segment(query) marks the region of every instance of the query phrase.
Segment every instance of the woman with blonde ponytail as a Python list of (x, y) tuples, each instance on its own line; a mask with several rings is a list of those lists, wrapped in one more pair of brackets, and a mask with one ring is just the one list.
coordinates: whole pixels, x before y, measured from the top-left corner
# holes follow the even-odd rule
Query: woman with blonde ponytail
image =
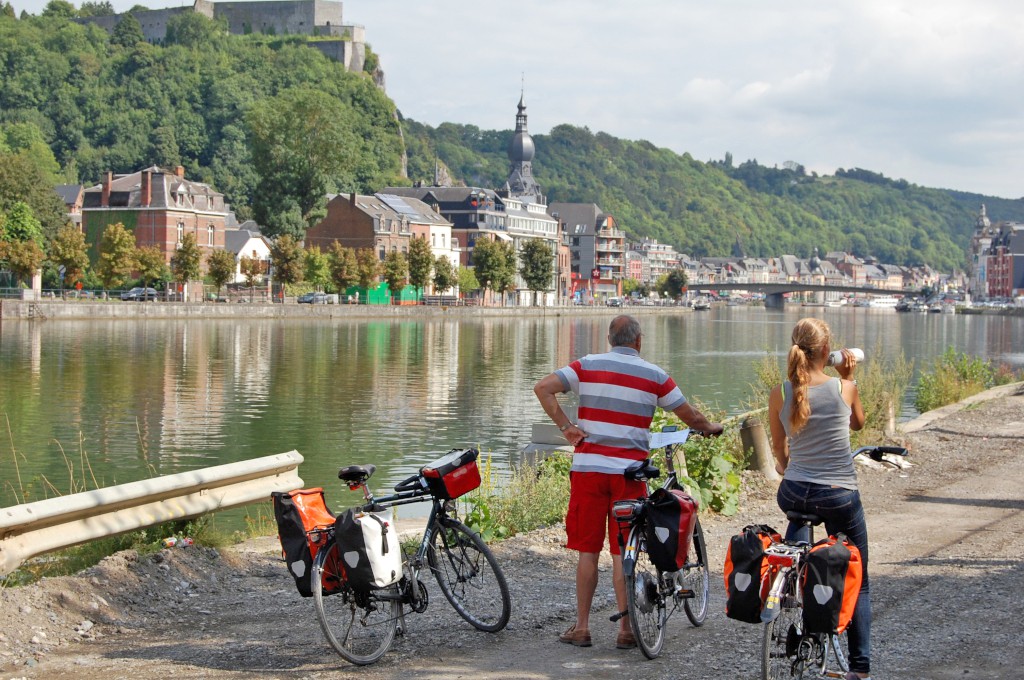
[[(780, 509), (820, 515), (830, 536), (842, 533), (860, 550), (863, 567), (861, 591), (848, 632), (850, 670), (846, 680), (870, 678), (870, 603), (867, 529), (853, 462), (849, 431), (863, 428), (865, 417), (853, 375), (857, 358), (847, 349), (842, 350), (843, 361), (834, 367), (840, 378), (831, 377), (824, 372), (831, 349), (831, 331), (824, 321), (814, 318), (800, 319), (793, 329), (787, 363), (787, 381), (773, 389), (769, 398), (769, 421), (773, 451), (778, 472), (784, 476), (777, 495)], [(789, 524), (787, 539), (794, 538), (800, 526)]]

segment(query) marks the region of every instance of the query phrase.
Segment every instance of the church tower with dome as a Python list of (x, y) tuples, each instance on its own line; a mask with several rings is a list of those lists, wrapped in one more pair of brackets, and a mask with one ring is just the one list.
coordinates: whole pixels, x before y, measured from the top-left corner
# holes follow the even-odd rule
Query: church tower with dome
[(535, 144), (527, 129), (527, 116), (523, 93), (521, 93), (516, 120), (516, 128), (507, 150), (510, 163), (510, 172), (504, 189), (508, 196), (515, 197), (520, 197), (530, 203), (545, 204), (545, 199), (538, 184), (534, 178), (532, 170), (532, 163), (535, 153)]

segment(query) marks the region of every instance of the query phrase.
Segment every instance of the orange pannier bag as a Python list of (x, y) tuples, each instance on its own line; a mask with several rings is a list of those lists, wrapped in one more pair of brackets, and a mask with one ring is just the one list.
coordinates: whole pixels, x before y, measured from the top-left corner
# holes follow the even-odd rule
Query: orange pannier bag
[(724, 576), (727, 597), (726, 604), (726, 614), (730, 618), (749, 623), (761, 624), (761, 612), (770, 586), (769, 579), (769, 564), (765, 557), (764, 550), (774, 542), (781, 541), (781, 535), (774, 529), (766, 525), (749, 525), (740, 533), (731, 538), (725, 559)]
[(847, 540), (843, 533), (817, 542), (804, 558), (802, 580), (804, 632), (830, 634), (843, 632), (849, 624), (855, 608), (862, 580), (862, 563), (859, 549)]
[[(287, 492), (272, 492), (272, 497), (282, 550), (288, 571), (295, 580), (297, 589), (303, 597), (313, 596), (310, 576), (313, 561), (317, 553), (327, 542), (329, 529), (334, 527), (335, 517), (326, 504), (323, 489), (318, 487)], [(330, 579), (323, 585), (326, 593), (334, 592), (340, 584), (334, 583), (334, 579)]]

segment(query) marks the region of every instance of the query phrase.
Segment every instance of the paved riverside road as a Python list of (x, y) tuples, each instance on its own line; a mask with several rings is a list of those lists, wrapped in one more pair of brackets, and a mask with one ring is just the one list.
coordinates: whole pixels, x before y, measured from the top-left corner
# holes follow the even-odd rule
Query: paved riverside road
[[(427, 584), (433, 598), (426, 614), (409, 616), (409, 630), (377, 665), (358, 669), (337, 658), (322, 639), (311, 602), (298, 597), (271, 540), (256, 541), (215, 555), (206, 549), (174, 549), (143, 558), (119, 555), (80, 576), (0, 591), (0, 678), (213, 678), (499, 679), (758, 678), (761, 627), (725, 619), (721, 567), (728, 538), (749, 522), (766, 522), (782, 529), (782, 517), (774, 502), (774, 485), (751, 476), (739, 516), (702, 518), (712, 553), (712, 602), (707, 624), (696, 630), (681, 613), (671, 618), (663, 657), (648, 662), (639, 651), (614, 648), (614, 626), (606, 618), (614, 611), (607, 560), (592, 619), (594, 647), (582, 649), (558, 643), (555, 636), (573, 620), (573, 559), (561, 546), (563, 528), (553, 527), (503, 542), (496, 547), (513, 589), (514, 607), (510, 628), (494, 636), (475, 632), (452, 612), (434, 583)], [(942, 415), (906, 437), (914, 466), (905, 471), (861, 469), (860, 479), (869, 521), (874, 626), (873, 678), (1024, 678), (1024, 648), (1021, 644), (1019, 604), (1024, 587), (1021, 549), (1024, 532), (1024, 394), (1011, 389), (993, 399)]]

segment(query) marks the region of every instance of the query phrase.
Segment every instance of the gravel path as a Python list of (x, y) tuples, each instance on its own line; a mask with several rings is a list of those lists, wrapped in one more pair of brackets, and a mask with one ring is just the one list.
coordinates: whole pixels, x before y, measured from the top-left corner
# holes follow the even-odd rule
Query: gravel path
[[(709, 679), (758, 677), (761, 628), (725, 619), (721, 567), (728, 538), (749, 522), (768, 522), (782, 529), (783, 520), (774, 500), (774, 486), (752, 474), (747, 481), (741, 513), (733, 517), (701, 517), (712, 555), (712, 608), (704, 628), (692, 628), (682, 613), (671, 619), (663, 657), (649, 662), (636, 650), (615, 650), (610, 564), (605, 563), (593, 624), (594, 647), (582, 650), (557, 643), (556, 636), (573, 618), (574, 557), (561, 547), (565, 531), (559, 526), (518, 537), (495, 546), (512, 588), (513, 616), (507, 629), (496, 635), (479, 634), (456, 616), (433, 583), (427, 583), (434, 601), (425, 614), (408, 616), (409, 630), (377, 665), (354, 668), (334, 654), (321, 637), (311, 600), (299, 598), (279, 558), (275, 539), (261, 539), (220, 552), (198, 547), (170, 549), (145, 558), (124, 552), (77, 576), (46, 580), (30, 587), (0, 591), (0, 679), (72, 677), (88, 680), (127, 678), (360, 678), (366, 680), (480, 678)], [(908, 436), (913, 467), (906, 471), (862, 469), (860, 475), (872, 546), (875, 680), (914, 678), (1024, 678), (1024, 654), (1015, 605), (1024, 586), (1019, 544), (1024, 528), (1024, 395), (1019, 391), (945, 415)]]

